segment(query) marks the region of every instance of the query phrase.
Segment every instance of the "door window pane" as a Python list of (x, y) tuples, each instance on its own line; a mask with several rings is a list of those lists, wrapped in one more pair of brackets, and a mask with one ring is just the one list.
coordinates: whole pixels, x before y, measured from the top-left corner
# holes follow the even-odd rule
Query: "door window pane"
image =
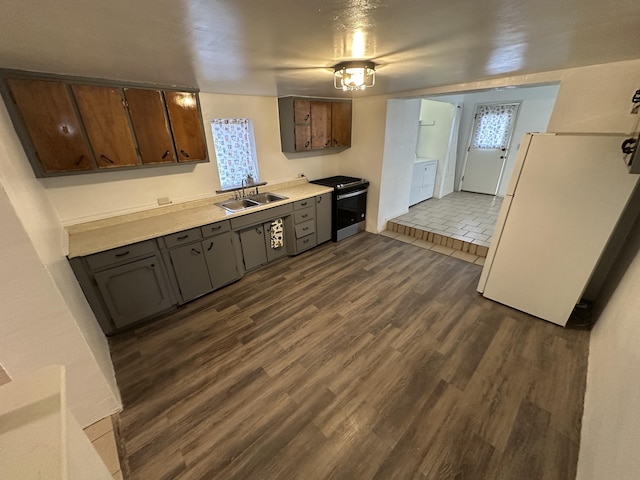
[(255, 182), (259, 182), (259, 176), (252, 120), (243, 118), (220, 118), (211, 120), (214, 145), (221, 187), (223, 189), (240, 187), (243, 180), (250, 174)]
[(477, 110), (476, 129), (471, 148), (476, 149), (502, 149), (508, 146), (510, 127), (518, 108), (518, 104), (491, 104), (489, 105), (479, 105)]

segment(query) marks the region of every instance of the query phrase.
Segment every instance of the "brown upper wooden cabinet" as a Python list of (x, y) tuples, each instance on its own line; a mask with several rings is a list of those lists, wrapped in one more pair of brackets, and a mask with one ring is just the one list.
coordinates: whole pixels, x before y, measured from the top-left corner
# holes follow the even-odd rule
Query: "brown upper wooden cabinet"
[(207, 152), (202, 123), (202, 119), (196, 94), (192, 92), (186, 92), (166, 91), (164, 92), (172, 130), (178, 157), (178, 162), (182, 163), (186, 162), (201, 161), (207, 159)]
[[(30, 157), (35, 157), (44, 174), (56, 174), (68, 172), (90, 171), (95, 169), (95, 164), (91, 150), (83, 132), (82, 126), (76, 111), (72, 97), (67, 85), (59, 81), (16, 78), (6, 80), (12, 102), (7, 102), (8, 107), (15, 106), (12, 117), (15, 122), (21, 120), (25, 128), (18, 131)], [(15, 118), (18, 113), (21, 119)]]
[(331, 116), (332, 120), (331, 125), (331, 147), (350, 147), (351, 145), (352, 108), (351, 102), (332, 102), (332, 112)]
[(122, 97), (120, 88), (94, 85), (79, 85), (73, 84), (72, 89), (99, 169), (140, 165), (140, 161), (130, 126), (125, 102)]
[(139, 153), (143, 164), (176, 163), (176, 156), (172, 136), (170, 131), (162, 92), (157, 90), (134, 88), (125, 88), (124, 92), (135, 136), (137, 140)]
[(283, 97), (278, 99), (281, 142), (282, 152), (298, 152), (334, 148), (346, 148), (351, 146), (351, 101), (297, 97)]
[(172, 87), (159, 87), (72, 77), (66, 77), (9, 70), (0, 70), (0, 89), (14, 126), (37, 177), (43, 177), (95, 172), (117, 169), (143, 168), (158, 165), (208, 161), (204, 130), (197, 91), (177, 90)]

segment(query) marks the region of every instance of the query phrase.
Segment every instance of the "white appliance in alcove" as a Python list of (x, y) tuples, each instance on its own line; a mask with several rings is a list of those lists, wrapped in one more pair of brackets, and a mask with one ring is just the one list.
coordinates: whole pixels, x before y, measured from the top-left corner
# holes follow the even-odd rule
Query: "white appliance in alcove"
[(574, 306), (578, 303), (619, 220), (638, 182), (638, 175), (629, 174), (620, 147), (627, 135), (589, 134), (526, 134), (522, 141), (506, 195), (504, 199), (477, 290), (488, 298), (562, 326), (566, 325)]
[(414, 164), (412, 175), (412, 180), (410, 192), (409, 207), (432, 197), (434, 192), (436, 173), (437, 172), (438, 160), (434, 159), (418, 158)]

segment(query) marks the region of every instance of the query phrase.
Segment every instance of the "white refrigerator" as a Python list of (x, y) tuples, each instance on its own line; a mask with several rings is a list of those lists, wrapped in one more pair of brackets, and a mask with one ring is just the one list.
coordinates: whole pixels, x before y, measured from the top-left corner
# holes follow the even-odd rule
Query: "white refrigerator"
[(477, 290), (488, 298), (556, 324), (565, 326), (574, 307), (579, 301), (614, 229), (638, 181), (638, 175), (629, 174), (620, 146), (628, 135), (564, 134), (526, 134), (523, 138), (506, 195), (504, 199)]

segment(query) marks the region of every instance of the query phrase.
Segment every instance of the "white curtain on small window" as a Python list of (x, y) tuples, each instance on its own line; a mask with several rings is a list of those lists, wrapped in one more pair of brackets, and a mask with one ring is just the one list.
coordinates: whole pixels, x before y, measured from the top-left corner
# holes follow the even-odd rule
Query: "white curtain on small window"
[(253, 129), (252, 120), (243, 118), (220, 118), (211, 120), (214, 146), (220, 181), (222, 189), (240, 187), (244, 178), (245, 180), (249, 174), (255, 182), (259, 182), (259, 175)]
[(499, 149), (506, 148), (509, 138), (510, 126), (518, 107), (518, 104), (494, 104), (492, 105), (482, 105), (478, 106), (477, 115), (477, 125), (471, 148), (476, 149)]

